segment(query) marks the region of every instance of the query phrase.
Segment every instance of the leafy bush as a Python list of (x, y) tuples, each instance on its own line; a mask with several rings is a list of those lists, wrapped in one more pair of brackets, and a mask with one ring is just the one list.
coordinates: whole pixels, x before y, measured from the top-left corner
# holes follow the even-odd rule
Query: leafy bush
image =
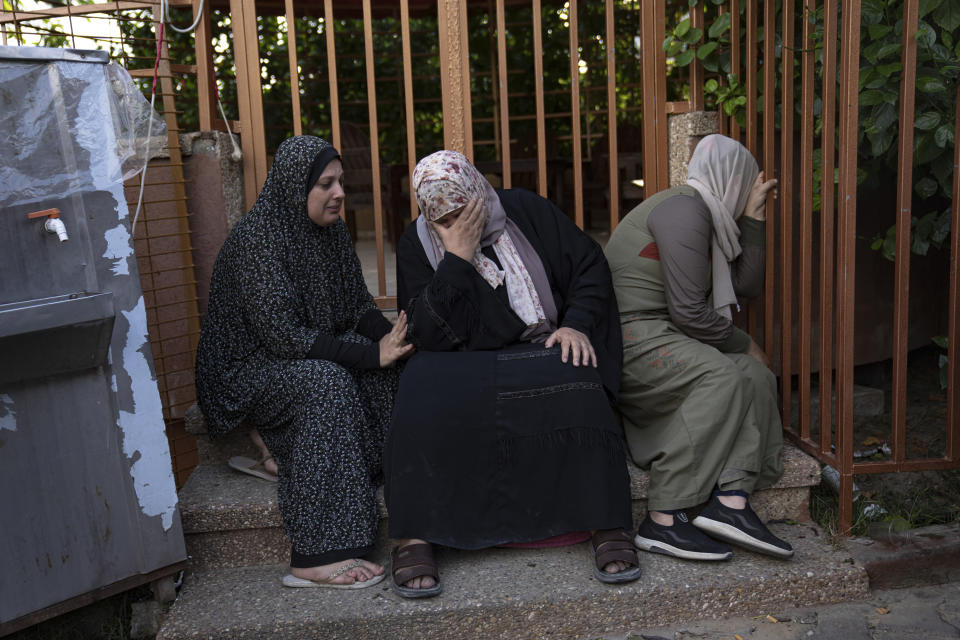
[[(920, 0), (918, 28), (914, 34), (917, 42), (916, 91), (913, 159), (914, 177), (911, 228), (911, 251), (925, 256), (931, 247), (940, 248), (949, 236), (957, 82), (960, 71), (960, 4), (953, 0)], [(900, 84), (902, 78), (903, 0), (862, 0), (861, 46), (859, 84), (858, 184), (862, 190), (879, 191), (896, 184)], [(711, 75), (704, 84), (705, 97), (745, 125), (745, 90), (736, 70), (730, 67), (731, 13), (718, 13), (725, 0), (689, 0), (690, 9), (701, 5), (709, 25), (705, 33), (690, 27), (689, 17), (681, 21), (666, 37), (663, 46), (675, 65), (683, 67), (698, 59)], [(798, 35), (792, 81), (799, 82), (803, 47), (813, 48), (818, 81), (823, 77), (824, 16), (822, 7), (801, 17), (814, 25), (812, 42), (804, 43)], [(895, 253), (895, 227), (890, 227), (885, 235), (874, 238), (871, 247), (892, 261)], [(819, 210), (821, 170), (818, 154), (814, 166), (815, 209)], [(773, 63), (779, 71), (782, 65), (783, 38), (778, 33)], [(822, 104), (817, 96), (814, 109), (817, 134), (822, 126)], [(782, 25), (782, 5), (778, 5), (777, 26)], [(802, 107), (798, 100), (793, 106), (798, 115)], [(762, 71), (758, 73), (758, 86), (762, 86)], [(759, 31), (760, 43), (764, 37), (762, 27)], [(742, 51), (747, 43), (741, 40)]]

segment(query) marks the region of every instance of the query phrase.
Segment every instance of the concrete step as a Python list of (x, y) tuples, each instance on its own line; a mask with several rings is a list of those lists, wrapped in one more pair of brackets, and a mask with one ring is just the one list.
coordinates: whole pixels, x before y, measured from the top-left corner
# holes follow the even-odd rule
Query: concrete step
[[(275, 484), (229, 469), (225, 461), (213, 464), (202, 463), (193, 473), (179, 494), (181, 515), (188, 553), (192, 564), (197, 567), (242, 566), (286, 562), (289, 556), (289, 544), (283, 530), (278, 508)], [(809, 488), (819, 483), (819, 465), (815, 460), (788, 444), (783, 452), (785, 473), (774, 487), (756, 492), (750, 501), (763, 520), (789, 520), (801, 522), (809, 520), (808, 507)], [(635, 525), (639, 523), (646, 511), (648, 478), (646, 473), (629, 463)], [(377, 495), (382, 519), (388, 517), (381, 490)]]
[[(366, 638), (504, 638), (585, 638), (696, 619), (759, 615), (791, 608), (862, 599), (868, 597), (868, 579), (863, 567), (829, 543), (814, 524), (772, 524), (773, 532), (791, 542), (797, 552), (792, 560), (782, 561), (739, 550), (729, 562), (697, 563), (641, 552), (642, 579), (620, 587), (600, 583), (592, 576), (592, 554), (589, 543), (548, 550), (493, 549), (469, 552), (437, 548), (437, 559), (445, 589), (441, 596), (421, 601), (405, 600), (393, 594), (386, 581), (364, 590), (291, 589), (280, 586), (286, 565), (228, 568), (190, 572), (158, 635), (157, 640), (294, 638), (321, 637), (331, 640)], [(382, 537), (375, 556), (382, 563), (387, 555), (387, 541)]]
[[(216, 464), (200, 463), (179, 493), (181, 519), (183, 524), (187, 553), (192, 566), (204, 568), (269, 564), (289, 561), (290, 545), (283, 528), (277, 500), (277, 484), (232, 470), (223, 462)], [(376, 495), (382, 519), (387, 515), (381, 487)]]

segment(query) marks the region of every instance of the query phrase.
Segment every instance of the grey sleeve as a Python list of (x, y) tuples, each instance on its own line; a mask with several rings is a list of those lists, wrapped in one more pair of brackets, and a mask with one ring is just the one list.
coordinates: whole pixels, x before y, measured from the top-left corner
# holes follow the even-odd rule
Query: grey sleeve
[(742, 254), (731, 264), (731, 275), (734, 291), (738, 297), (747, 299), (759, 297), (763, 290), (765, 266), (765, 221), (759, 221), (742, 215), (739, 222), (741, 233), (740, 239), (742, 248)]
[(648, 227), (656, 242), (659, 252), (668, 309), (671, 320), (688, 336), (727, 352), (746, 352), (750, 345), (749, 335), (735, 327), (731, 321), (716, 311), (709, 302), (712, 285), (710, 261), (710, 240), (712, 229), (709, 212), (703, 204), (688, 196), (676, 196), (664, 201), (648, 217)]

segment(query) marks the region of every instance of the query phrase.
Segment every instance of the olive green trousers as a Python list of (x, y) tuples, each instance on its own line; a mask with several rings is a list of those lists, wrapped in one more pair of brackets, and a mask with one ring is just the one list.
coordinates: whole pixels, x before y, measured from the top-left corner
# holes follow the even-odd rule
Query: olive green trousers
[(667, 319), (641, 319), (623, 323), (624, 362), (619, 406), (627, 441), (634, 463), (649, 471), (648, 510), (682, 509), (706, 502), (714, 488), (749, 492), (774, 483), (781, 475), (782, 426), (777, 406), (776, 378), (768, 368), (747, 354), (725, 353), (687, 336)]

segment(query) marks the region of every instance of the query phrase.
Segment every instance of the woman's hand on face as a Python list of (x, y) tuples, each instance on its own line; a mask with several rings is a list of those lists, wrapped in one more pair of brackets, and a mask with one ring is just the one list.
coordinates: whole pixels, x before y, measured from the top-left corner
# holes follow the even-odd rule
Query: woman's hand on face
[(771, 368), (771, 364), (769, 358), (756, 342), (751, 337), (751, 343), (746, 354), (756, 359), (767, 368)]
[(452, 223), (446, 225), (436, 222), (430, 223), (440, 238), (446, 250), (469, 262), (472, 261), (480, 241), (485, 223), (484, 206), (482, 201), (474, 199), (468, 202)]
[(775, 178), (764, 182), (764, 173), (761, 171), (758, 175), (753, 185), (743, 214), (759, 221), (765, 221), (766, 217), (766, 201), (767, 195), (771, 193), (773, 198), (777, 197), (776, 187), (778, 182)]
[(406, 342), (407, 320), (405, 311), (400, 311), (397, 321), (392, 330), (381, 338), (379, 342), (380, 367), (383, 368), (389, 367), (399, 360), (411, 356), (415, 346)]
[(568, 360), (568, 356), (572, 353), (572, 366), (588, 366), (592, 363), (593, 368), (597, 368), (597, 358), (593, 347), (588, 337), (580, 331), (567, 327), (561, 327), (549, 336), (545, 344), (545, 348), (549, 348), (558, 343), (561, 347), (561, 359), (565, 364)]

